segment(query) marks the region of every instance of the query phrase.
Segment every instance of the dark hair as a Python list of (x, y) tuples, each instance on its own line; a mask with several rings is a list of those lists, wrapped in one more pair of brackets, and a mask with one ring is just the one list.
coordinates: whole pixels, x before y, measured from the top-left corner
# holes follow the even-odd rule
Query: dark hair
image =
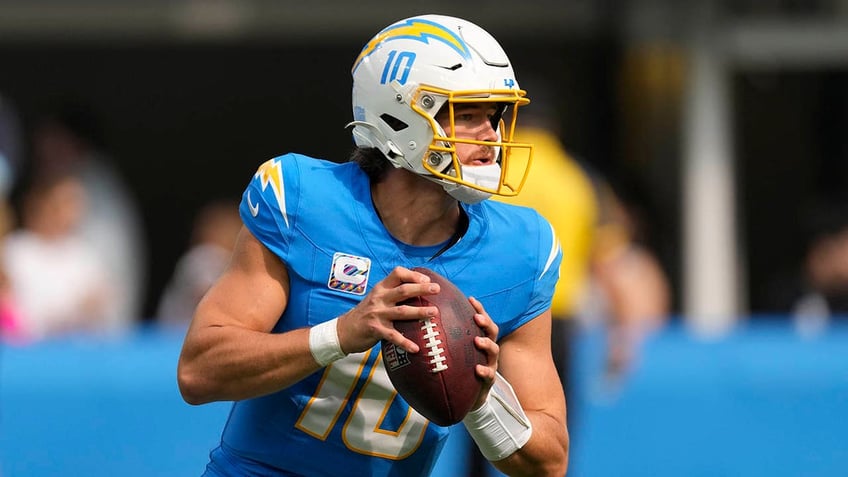
[(383, 153), (378, 149), (373, 147), (369, 148), (362, 148), (358, 147), (353, 150), (348, 161), (357, 163), (366, 174), (372, 182), (378, 182), (382, 180), (386, 174), (393, 166)]

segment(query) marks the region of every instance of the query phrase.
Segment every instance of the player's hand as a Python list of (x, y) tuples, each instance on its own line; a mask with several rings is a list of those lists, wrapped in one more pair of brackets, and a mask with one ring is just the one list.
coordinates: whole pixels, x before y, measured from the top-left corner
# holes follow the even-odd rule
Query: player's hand
[(475, 346), (486, 354), (487, 358), (487, 365), (476, 365), (476, 374), (485, 383), (478, 398), (472, 409), (477, 409), (484, 403), (493, 384), (498, 367), (499, 350), (499, 346), (496, 342), (499, 330), (497, 326), (485, 310), (481, 302), (471, 296), (469, 300), (477, 313), (474, 318), (476, 322), (483, 330), (486, 336), (475, 338)]
[(337, 326), (341, 348), (346, 353), (360, 352), (371, 348), (380, 340), (385, 339), (412, 353), (418, 352), (418, 346), (395, 329), (392, 322), (396, 320), (417, 320), (438, 315), (438, 308), (434, 306), (420, 307), (398, 304), (410, 298), (431, 295), (439, 292), (439, 285), (431, 282), (428, 276), (403, 267), (397, 267), (385, 278), (376, 284), (368, 295), (357, 305), (339, 318)]

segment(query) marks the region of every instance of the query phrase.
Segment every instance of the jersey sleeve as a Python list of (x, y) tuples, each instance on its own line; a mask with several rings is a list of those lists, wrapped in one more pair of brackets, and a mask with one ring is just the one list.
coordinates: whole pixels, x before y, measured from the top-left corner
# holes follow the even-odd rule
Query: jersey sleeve
[(525, 315), (528, 319), (535, 317), (551, 307), (555, 288), (559, 277), (559, 273), (562, 256), (562, 249), (553, 227), (549, 222), (538, 214), (539, 228), (539, 259), (535, 282), (527, 307)]
[(265, 246), (284, 261), (287, 261), (296, 212), (298, 195), (298, 164), (294, 155), (285, 155), (270, 159), (259, 167), (243, 193), (239, 209), (242, 220), (250, 232)]

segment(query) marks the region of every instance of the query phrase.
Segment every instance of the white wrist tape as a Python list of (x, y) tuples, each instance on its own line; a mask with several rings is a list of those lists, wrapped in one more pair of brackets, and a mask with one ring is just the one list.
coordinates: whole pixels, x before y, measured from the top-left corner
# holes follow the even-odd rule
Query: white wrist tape
[(309, 347), (312, 355), (316, 362), (323, 367), (333, 362), (346, 356), (342, 350), (339, 341), (337, 327), (338, 317), (312, 327), (309, 332)]
[(530, 439), (532, 432), (532, 425), (523, 410), (517, 398), (511, 385), (498, 373), (485, 403), (479, 408), (468, 413), (463, 421), (469, 433), (486, 459), (490, 461), (498, 461), (504, 459), (518, 450)]

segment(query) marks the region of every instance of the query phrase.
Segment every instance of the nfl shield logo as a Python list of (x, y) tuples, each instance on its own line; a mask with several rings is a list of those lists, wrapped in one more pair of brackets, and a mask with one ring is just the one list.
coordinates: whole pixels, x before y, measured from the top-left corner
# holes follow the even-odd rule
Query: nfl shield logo
[(383, 346), (383, 355), (385, 359), (385, 367), (390, 370), (394, 370), (406, 366), (410, 364), (409, 356), (405, 350), (395, 345), (395, 344), (386, 342)]

